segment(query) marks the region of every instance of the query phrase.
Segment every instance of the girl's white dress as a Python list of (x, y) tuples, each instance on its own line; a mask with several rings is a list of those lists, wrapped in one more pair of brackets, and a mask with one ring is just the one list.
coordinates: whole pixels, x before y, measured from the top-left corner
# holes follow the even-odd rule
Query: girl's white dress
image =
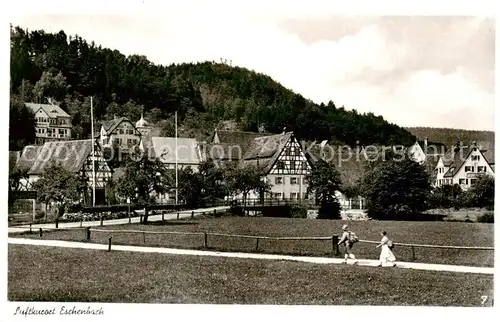
[(387, 236), (383, 236), (381, 243), (383, 244), (381, 247), (380, 262), (383, 263), (394, 262), (397, 260), (396, 259), (393, 253), (389, 248), (387, 244), (387, 243), (389, 240)]

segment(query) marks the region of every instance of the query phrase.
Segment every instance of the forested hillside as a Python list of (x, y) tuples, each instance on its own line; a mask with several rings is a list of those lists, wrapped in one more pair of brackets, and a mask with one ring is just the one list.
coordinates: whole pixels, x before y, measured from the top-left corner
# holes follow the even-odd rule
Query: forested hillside
[(114, 115), (130, 117), (133, 121), (139, 119), (141, 112), (161, 129), (161, 135), (173, 135), (172, 119), (174, 111), (178, 111), (181, 131), (183, 135), (207, 136), (221, 121), (234, 120), (242, 130), (256, 131), (261, 130), (273, 133), (281, 132), (284, 127), (295, 132), (300, 139), (311, 140), (322, 140), (326, 139), (351, 145), (362, 144), (412, 144), (416, 138), (403, 128), (385, 121), (382, 117), (371, 114), (360, 114), (335, 105), (332, 101), (319, 105), (284, 87), (268, 76), (242, 68), (214, 62), (175, 64), (167, 66), (155, 65), (142, 56), (135, 55), (127, 57), (116, 50), (100, 47), (77, 36), (67, 36), (63, 31), (53, 34), (42, 31), (28, 31), (16, 27), (11, 29), (11, 95), (26, 101), (44, 102), (44, 97), (53, 97), (72, 117), (74, 139), (85, 138), (90, 136), (90, 96), (94, 96), (94, 112), (97, 120), (111, 119)]
[(494, 145), (495, 137), (495, 133), (491, 131), (477, 131), (457, 129), (445, 128), (414, 127), (410, 127), (406, 129), (419, 139), (423, 139), (426, 137), (433, 142), (439, 142), (444, 144), (449, 147), (455, 144), (459, 140), (463, 142), (463, 144), (469, 144), (474, 141), (486, 148), (492, 148)]

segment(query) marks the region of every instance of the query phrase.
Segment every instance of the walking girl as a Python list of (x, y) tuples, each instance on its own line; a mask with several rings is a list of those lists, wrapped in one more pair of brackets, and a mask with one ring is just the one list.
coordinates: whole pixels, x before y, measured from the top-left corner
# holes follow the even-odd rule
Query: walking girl
[(385, 266), (396, 267), (396, 262), (395, 264), (396, 259), (392, 251), (393, 243), (389, 239), (387, 236), (386, 230), (381, 233), (382, 238), (380, 244), (376, 246), (377, 248), (381, 247), (380, 262), (379, 267)]

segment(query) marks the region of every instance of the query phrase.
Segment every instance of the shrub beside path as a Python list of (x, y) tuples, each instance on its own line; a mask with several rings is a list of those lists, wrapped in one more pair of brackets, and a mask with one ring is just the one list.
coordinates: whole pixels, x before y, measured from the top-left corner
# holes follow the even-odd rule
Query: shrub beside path
[[(139, 252), (158, 253), (178, 255), (205, 256), (227, 257), (234, 258), (261, 259), (295, 261), (306, 262), (318, 264), (342, 264), (343, 259), (339, 258), (310, 257), (306, 256), (295, 256), (253, 253), (227, 252), (205, 251), (185, 249), (180, 249), (153, 247), (132, 246), (122, 245), (112, 245), (112, 251), (124, 251)], [(489, 274), (494, 275), (494, 267), (478, 267), (451, 265), (432, 264), (409, 262), (396, 262), (398, 268), (438, 271), (466, 273)], [(64, 241), (58, 240), (41, 240), (18, 238), (8, 238), (8, 244), (14, 244), (31, 245), (49, 247), (55, 247), (76, 248), (100, 250), (108, 250), (109, 245), (101, 244)], [(378, 266), (379, 260), (359, 259), (357, 265), (364, 266)]]

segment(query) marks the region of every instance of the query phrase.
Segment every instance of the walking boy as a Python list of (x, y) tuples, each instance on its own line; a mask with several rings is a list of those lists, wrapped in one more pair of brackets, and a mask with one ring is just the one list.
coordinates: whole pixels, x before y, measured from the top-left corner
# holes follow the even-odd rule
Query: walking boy
[(348, 225), (343, 225), (342, 227), (343, 233), (341, 238), (338, 243), (338, 245), (344, 244), (345, 253), (344, 258), (345, 256), (343, 263), (347, 263), (347, 259), (350, 258), (354, 259), (353, 265), (357, 264), (358, 262), (355, 256), (352, 252), (352, 247), (357, 238), (355, 234), (352, 232), (348, 230)]

